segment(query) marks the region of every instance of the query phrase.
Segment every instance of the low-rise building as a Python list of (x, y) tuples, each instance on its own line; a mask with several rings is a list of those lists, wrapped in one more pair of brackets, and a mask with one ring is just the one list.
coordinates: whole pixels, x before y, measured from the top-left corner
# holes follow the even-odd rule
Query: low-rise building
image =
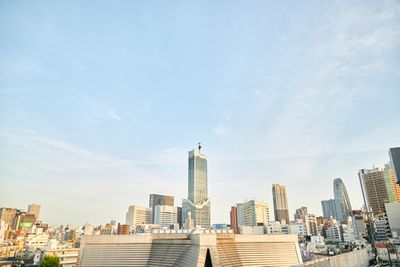
[(60, 260), (60, 267), (76, 267), (78, 262), (79, 252), (79, 248), (60, 248), (56, 249), (50, 250), (45, 250), (44, 255), (55, 256), (59, 258)]

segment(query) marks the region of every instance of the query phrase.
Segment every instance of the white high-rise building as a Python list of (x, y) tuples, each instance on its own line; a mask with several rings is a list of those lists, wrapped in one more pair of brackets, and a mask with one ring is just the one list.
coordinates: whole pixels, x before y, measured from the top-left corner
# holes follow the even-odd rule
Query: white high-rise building
[(132, 226), (135, 225), (151, 224), (152, 209), (144, 206), (131, 205), (133, 206), (129, 206), (128, 211), (126, 214), (126, 224), (128, 224)]
[(315, 215), (313, 214), (308, 214), (306, 215), (305, 216), (305, 220), (306, 232), (308, 236), (316, 236), (318, 232), (317, 224), (317, 220)]
[(269, 221), (269, 209), (267, 203), (260, 201), (250, 200), (244, 203), (237, 203), (238, 223), (239, 226), (254, 226), (267, 225)]
[(156, 207), (155, 205), (154, 216), (154, 223), (159, 225), (162, 227), (168, 227), (172, 225), (174, 225), (178, 223), (177, 217), (178, 211), (177, 207), (173, 206), (163, 205), (157, 205)]
[(342, 224), (343, 237), (343, 241), (346, 242), (352, 242), (356, 240), (356, 233), (355, 224), (353, 224), (353, 222), (352, 217), (349, 216), (347, 220), (347, 224)]
[(185, 221), (188, 216), (186, 215), (190, 212), (193, 219), (195, 227), (210, 228), (211, 225), (210, 220), (210, 211), (211, 207), (210, 200), (208, 197), (207, 164), (207, 156), (200, 152), (201, 147), (199, 143), (199, 147), (189, 152), (188, 165), (188, 198), (182, 201), (182, 217)]
[(342, 235), (343, 237), (342, 228), (340, 222), (334, 219), (332, 219), (332, 223), (326, 230), (326, 240), (329, 241), (338, 241), (338, 242), (342, 241)]

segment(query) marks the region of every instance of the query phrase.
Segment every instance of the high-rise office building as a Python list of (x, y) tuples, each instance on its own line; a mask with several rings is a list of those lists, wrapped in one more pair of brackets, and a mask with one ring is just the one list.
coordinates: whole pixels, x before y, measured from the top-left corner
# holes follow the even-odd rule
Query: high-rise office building
[(277, 221), (282, 222), (280, 221), (284, 219), (288, 224), (290, 222), (289, 218), (288, 205), (286, 187), (282, 185), (277, 184), (273, 184), (272, 189), (273, 197), (274, 211), (275, 221)]
[(183, 200), (182, 205), (183, 213), (182, 215), (185, 220), (189, 212), (191, 213), (191, 217), (193, 218), (195, 227), (210, 228), (210, 201), (208, 197), (207, 180), (207, 156), (200, 153), (201, 147), (199, 143), (199, 147), (189, 152), (188, 165), (188, 198)]
[(400, 186), (396, 181), (395, 177), (394, 172), (390, 163), (390, 162), (386, 164), (385, 163), (384, 171), (384, 175), (386, 186), (388, 191), (389, 203), (394, 202), (400, 202)]
[(151, 208), (146, 207), (142, 206), (132, 205), (133, 206), (129, 206), (128, 211), (126, 214), (126, 224), (130, 225), (134, 225), (151, 224), (151, 218), (152, 212)]
[(389, 155), (391, 164), (397, 183), (400, 183), (400, 147), (389, 148)]
[(307, 207), (304, 207), (303, 205), (303, 207), (296, 209), (296, 211), (294, 215), (294, 219), (296, 220), (298, 219), (302, 219), (304, 223), (305, 219), (305, 217), (308, 213), (308, 211)]
[(337, 220), (338, 220), (344, 217), (343, 216), (340, 203), (338, 199), (328, 199), (330, 200), (325, 200), (321, 201), (321, 202), (323, 213), (324, 218), (329, 219), (332, 217), (333, 218)]
[(384, 168), (376, 167), (372, 169), (361, 169), (359, 172), (359, 177), (360, 183), (362, 190), (363, 197), (368, 209), (371, 209), (375, 216), (382, 215), (385, 211), (384, 203), (389, 203), (388, 183), (386, 182), (384, 172)]
[(30, 204), (28, 207), (28, 209), (27, 213), (30, 214), (36, 215), (35, 216), (37, 220), (39, 218), (40, 210), (41, 206), (37, 204)]
[(238, 226), (258, 226), (267, 225), (269, 221), (269, 210), (268, 206), (265, 202), (261, 201), (250, 200), (243, 203), (237, 203), (237, 210)]
[(338, 200), (340, 204), (341, 213), (341, 217), (336, 219), (342, 221), (347, 221), (347, 217), (352, 216), (352, 209), (346, 188), (343, 182), (340, 178), (336, 178), (333, 183), (334, 195), (334, 199)]
[(155, 218), (154, 223), (159, 225), (162, 227), (169, 227), (178, 223), (178, 219), (177, 218), (178, 214), (178, 210), (177, 207), (166, 205), (156, 205), (153, 213)]
[[(173, 196), (169, 196), (156, 194), (150, 194), (149, 201), (149, 207), (154, 211), (156, 206), (159, 205), (175, 206), (174, 205), (174, 198)], [(153, 211), (152, 218), (152, 223), (155, 223), (155, 215)]]

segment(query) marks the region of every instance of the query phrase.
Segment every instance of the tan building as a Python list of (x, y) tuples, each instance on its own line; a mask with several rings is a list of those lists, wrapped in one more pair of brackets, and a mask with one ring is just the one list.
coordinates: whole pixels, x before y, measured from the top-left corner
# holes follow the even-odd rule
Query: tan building
[(125, 223), (130, 225), (134, 225), (151, 224), (152, 209), (144, 206), (131, 205), (133, 206), (129, 206), (128, 211), (126, 214), (126, 221)]
[(79, 248), (63, 248), (65, 249), (61, 249), (47, 250), (45, 251), (44, 255), (55, 256), (59, 258), (60, 260), (60, 267), (76, 267), (78, 262), (79, 254)]
[(274, 212), (275, 221), (279, 221), (280, 222), (284, 219), (288, 225), (289, 221), (290, 223), (289, 217), (288, 204), (286, 187), (282, 185), (277, 184), (273, 184), (272, 189), (273, 196)]
[(8, 226), (8, 229), (12, 229), (14, 220), (17, 215), (19, 212), (19, 210), (12, 208), (6, 208), (2, 207), (4, 208), (0, 208), (0, 221), (4, 221)]
[(37, 204), (31, 204), (28, 206), (28, 210), (27, 212), (28, 214), (32, 214), (35, 215), (36, 219), (38, 220), (40, 212), (40, 210), (41, 206)]
[(212, 266), (216, 267), (229, 266), (268, 266), (283, 267), (302, 264), (302, 259), (298, 243), (298, 235), (247, 235), (204, 233), (195, 233), (191, 234), (161, 234), (118, 236), (85, 236), (81, 238), (80, 256), (79, 263), (81, 267), (111, 266), (154, 266), (197, 267)]
[(269, 209), (267, 203), (262, 201), (250, 200), (243, 203), (237, 203), (237, 216), (238, 226), (260, 226), (267, 225), (269, 221)]
[(385, 212), (385, 208), (384, 204), (387, 203), (395, 202), (395, 190), (392, 182), (390, 178), (390, 170), (386, 167), (387, 168), (376, 167), (372, 169), (361, 169), (359, 172), (359, 177), (363, 195), (365, 201), (369, 209), (373, 209), (372, 210), (375, 216), (381, 215)]

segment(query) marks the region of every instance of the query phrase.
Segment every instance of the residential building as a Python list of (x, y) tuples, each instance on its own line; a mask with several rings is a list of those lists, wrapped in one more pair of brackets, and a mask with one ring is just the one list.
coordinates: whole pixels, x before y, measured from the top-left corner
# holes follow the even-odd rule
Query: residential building
[(380, 216), (385, 213), (385, 209), (384, 204), (390, 202), (388, 187), (392, 186), (386, 179), (385, 181), (384, 168), (376, 167), (371, 169), (361, 169), (359, 172), (359, 178), (364, 200), (367, 206), (367, 210), (372, 210), (375, 216)]
[[(156, 206), (159, 205), (175, 206), (174, 205), (174, 196), (161, 195), (157, 194), (150, 194), (149, 201), (149, 208), (151, 208), (153, 212)], [(155, 224), (155, 214), (153, 213), (152, 216), (151, 223)]]
[(291, 222), (290, 221), (289, 228), (289, 233), (292, 234), (297, 234), (297, 235), (302, 237), (307, 235), (307, 232), (305, 224), (303, 220), (299, 219), (296, 220)]
[(189, 152), (188, 159), (188, 198), (183, 200), (182, 205), (183, 214), (183, 218), (187, 218), (187, 214), (190, 212), (193, 219), (195, 227), (210, 228), (211, 225), (210, 220), (210, 199), (208, 198), (207, 161), (207, 156), (201, 153), (201, 147), (199, 143), (199, 147)]
[(392, 169), (394, 173), (397, 183), (400, 183), (400, 147), (389, 148), (389, 155)]
[(166, 205), (157, 205), (156, 207), (155, 205), (154, 216), (154, 223), (160, 225), (160, 227), (169, 227), (178, 223), (178, 211), (177, 207)]
[(340, 203), (338, 199), (328, 199), (330, 200), (325, 200), (321, 201), (321, 202), (323, 213), (324, 218), (328, 219), (333, 218), (339, 220), (343, 217), (342, 214)]
[(326, 240), (328, 241), (335, 242), (339, 242), (343, 240), (343, 235), (342, 230), (341, 223), (335, 219), (333, 219), (332, 218), (331, 223), (327, 228), (325, 232), (326, 234)]
[(29, 248), (32, 252), (33, 251), (37, 249), (42, 249), (46, 247), (48, 243), (49, 237), (50, 236), (46, 233), (41, 233), (43, 234), (27, 234), (25, 238), (25, 246)]
[(316, 216), (313, 214), (307, 214), (306, 216), (305, 214), (305, 218), (304, 222), (306, 227), (306, 234), (309, 236), (313, 236), (317, 235), (318, 231), (317, 222)]
[(60, 267), (76, 267), (78, 262), (79, 248), (58, 248), (56, 249), (52, 249), (46, 250), (44, 251), (44, 255), (49, 256), (55, 256), (59, 258), (60, 260)]
[(391, 239), (391, 234), (390, 229), (387, 218), (383, 217), (383, 218), (375, 220), (375, 237), (377, 241), (382, 241), (389, 240), (390, 237)]
[(131, 226), (138, 225), (147, 224), (151, 224), (152, 209), (144, 206), (131, 205), (133, 206), (129, 206), (128, 211), (126, 214), (126, 219), (125, 223), (131, 225)]
[(122, 224), (118, 223), (117, 232), (118, 235), (129, 235), (130, 233), (130, 225), (128, 224)]
[(282, 234), (282, 226), (280, 222), (276, 221), (271, 221), (265, 226), (267, 234)]
[(347, 224), (342, 224), (343, 240), (345, 242), (352, 242), (356, 240), (357, 236), (357, 234), (355, 226), (356, 226), (353, 222), (352, 217), (349, 216), (347, 220)]
[(41, 206), (37, 204), (31, 204), (28, 206), (28, 210), (27, 213), (29, 214), (33, 214), (36, 218), (37, 221), (39, 218), (40, 210)]
[(385, 207), (387, 218), (392, 236), (395, 237), (395, 236), (400, 237), (400, 203), (385, 203)]
[(348, 216), (352, 216), (352, 209), (348, 195), (346, 188), (343, 182), (340, 178), (336, 178), (333, 182), (334, 195), (334, 199), (338, 200), (340, 205), (341, 215), (341, 217), (336, 219), (343, 221), (346, 221)]
[(302, 219), (304, 222), (305, 218), (305, 217), (308, 213), (307, 207), (304, 207), (303, 205), (303, 207), (296, 209), (296, 211), (294, 215), (294, 219), (296, 220), (298, 219)]
[(273, 196), (274, 212), (275, 221), (279, 221), (280, 222), (284, 219), (286, 223), (290, 223), (289, 216), (286, 186), (281, 185), (277, 184), (273, 184), (272, 189)]

